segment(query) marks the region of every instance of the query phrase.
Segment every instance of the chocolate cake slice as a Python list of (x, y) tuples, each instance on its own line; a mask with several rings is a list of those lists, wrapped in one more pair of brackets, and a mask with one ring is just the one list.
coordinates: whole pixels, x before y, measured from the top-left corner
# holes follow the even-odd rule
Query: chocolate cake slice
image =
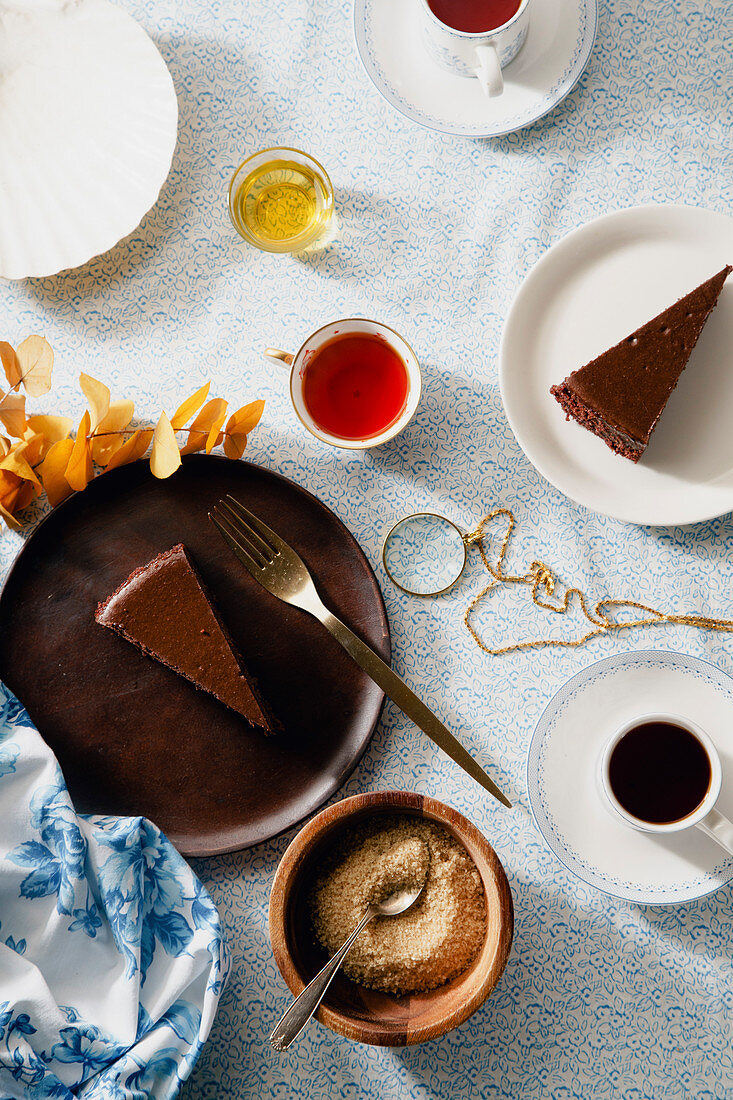
[(104, 602), (98, 605), (95, 616), (97, 623), (114, 631), (143, 651), (216, 698), (242, 716), (253, 726), (267, 733), (272, 733), (274, 724), (252, 678), (248, 674), (184, 546), (180, 544), (160, 554), (149, 563), (133, 571), (124, 583)]
[(648, 444), (652, 433), (683, 370), (732, 268), (726, 267), (613, 347), (569, 375), (561, 384), (553, 386), (550, 391), (565, 411), (567, 420), (572, 418), (599, 437), (616, 453), (637, 463)]

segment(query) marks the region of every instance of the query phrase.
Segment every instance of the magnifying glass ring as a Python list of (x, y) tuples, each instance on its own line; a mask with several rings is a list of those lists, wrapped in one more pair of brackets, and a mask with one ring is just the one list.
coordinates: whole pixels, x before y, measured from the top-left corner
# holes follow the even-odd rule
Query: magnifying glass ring
[(384, 567), (389, 577), (400, 589), (413, 595), (432, 596), (445, 592), (459, 579), (465, 567), (467, 554), (466, 543), (462, 532), (452, 521), (438, 514), (421, 512), (409, 515), (399, 520), (388, 533), (384, 541), (382, 554)]

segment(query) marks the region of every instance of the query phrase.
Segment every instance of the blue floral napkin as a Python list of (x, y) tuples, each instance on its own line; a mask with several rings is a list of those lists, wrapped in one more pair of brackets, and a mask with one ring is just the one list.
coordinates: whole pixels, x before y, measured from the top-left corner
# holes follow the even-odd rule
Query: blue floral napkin
[(18, 701), (0, 684), (0, 1097), (102, 1100), (161, 1100), (174, 1096), (194, 1064), (211, 1027), (226, 969), (226, 953), (218, 913), (193, 872), (157, 828), (144, 819), (79, 815), (75, 812), (57, 762)]

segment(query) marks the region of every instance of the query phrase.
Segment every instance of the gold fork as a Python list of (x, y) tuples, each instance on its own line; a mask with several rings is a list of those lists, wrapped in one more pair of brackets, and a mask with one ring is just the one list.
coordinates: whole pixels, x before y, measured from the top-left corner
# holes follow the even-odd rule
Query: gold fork
[(209, 513), (209, 517), (233, 552), (256, 581), (277, 598), (312, 615), (324, 625), (353, 659), (371, 678), (429, 737), (476, 781), (508, 808), (512, 805), (492, 780), (462, 745), (396, 673), (367, 645), (333, 614), (321, 601), (310, 573), (301, 558), (283, 539), (229, 494)]

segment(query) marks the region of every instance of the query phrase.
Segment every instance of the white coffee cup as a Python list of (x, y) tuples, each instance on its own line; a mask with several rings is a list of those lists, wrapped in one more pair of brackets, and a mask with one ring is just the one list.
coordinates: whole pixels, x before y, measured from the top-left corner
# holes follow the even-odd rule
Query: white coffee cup
[[(294, 410), (305, 427), (318, 439), (333, 446), (354, 450), (363, 450), (381, 445), (395, 437), (411, 420), (417, 408), (421, 393), (422, 380), (420, 368), (414, 351), (396, 331), (381, 323), (363, 318), (350, 318), (333, 321), (319, 328), (308, 337), (294, 356), (277, 348), (267, 348), (264, 353), (266, 357), (290, 369), (290, 395)], [(304, 397), (304, 379), (309, 363), (322, 346), (338, 336), (359, 334), (374, 336), (386, 342), (402, 360), (408, 376), (408, 388), (405, 406), (397, 419), (387, 426), (383, 432), (363, 439), (344, 438), (327, 432), (315, 422), (308, 409)]]
[[(606, 744), (600, 758), (599, 775), (601, 791), (612, 814), (631, 827), (639, 831), (655, 834), (669, 834), (696, 827), (708, 835), (727, 851), (733, 854), (733, 823), (714, 808), (720, 793), (722, 781), (722, 771), (720, 759), (711, 739), (702, 729), (687, 719), (671, 713), (647, 713), (634, 718), (617, 729)], [(649, 723), (665, 723), (683, 728), (695, 737), (707, 754), (710, 767), (710, 779), (707, 792), (697, 807), (685, 817), (671, 822), (659, 823), (648, 822), (628, 812), (615, 796), (610, 779), (610, 762), (614, 750), (623, 737), (633, 729)]]
[(502, 94), (504, 87), (502, 71), (515, 57), (524, 43), (529, 25), (529, 9), (531, 0), (523, 0), (514, 16), (502, 25), (489, 31), (476, 33), (460, 31), (444, 23), (434, 14), (427, 0), (417, 0), (421, 9), (423, 38), (428, 52), (436, 63), (455, 74), (478, 79), (485, 94), (491, 97)]

